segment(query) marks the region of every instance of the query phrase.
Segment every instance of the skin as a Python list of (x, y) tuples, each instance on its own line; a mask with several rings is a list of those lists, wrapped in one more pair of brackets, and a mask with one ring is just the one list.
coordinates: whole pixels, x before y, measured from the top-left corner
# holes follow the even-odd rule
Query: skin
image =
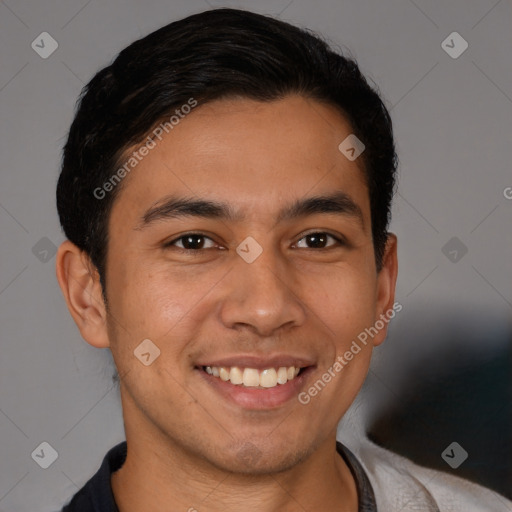
[[(110, 217), (106, 288), (109, 308), (103, 303), (98, 275), (87, 256), (67, 240), (57, 254), (57, 276), (69, 309), (85, 341), (96, 347), (110, 347), (121, 378), (120, 388), (128, 450), (126, 464), (112, 476), (113, 492), (121, 512), (185, 510), (232, 511), (243, 509), (263, 511), (322, 510), (357, 511), (357, 490), (349, 469), (335, 450), (336, 426), (356, 396), (367, 374), (373, 348), (385, 340), (386, 328), (382, 329), (307, 406), (293, 398), (275, 409), (251, 410), (222, 399), (194, 367), (197, 361), (244, 353), (262, 356), (284, 353), (311, 358), (315, 367), (301, 390), (306, 390), (348, 350), (354, 338), (393, 306), (397, 270), (396, 237), (390, 233), (381, 271), (376, 270), (372, 240), (369, 197), (360, 159), (350, 162), (337, 147), (352, 131), (348, 123), (334, 107), (297, 96), (266, 103), (244, 99), (225, 99), (198, 106), (165, 136), (124, 180)], [(159, 220), (137, 230), (144, 212), (170, 194), (223, 201), (246, 216), (238, 221), (192, 217)], [(276, 223), (277, 212), (295, 200), (342, 190), (361, 208), (362, 219), (347, 214), (317, 213)], [(159, 347), (161, 354), (149, 367), (142, 364), (132, 352), (147, 337)], [(264, 249), (261, 255), (250, 265), (236, 253), (236, 247), (249, 235)], [(165, 249), (162, 245), (192, 231), (205, 233), (204, 249), (183, 249), (183, 239)], [(345, 246), (328, 237), (322, 249), (314, 245), (306, 234), (325, 233), (346, 238)]]

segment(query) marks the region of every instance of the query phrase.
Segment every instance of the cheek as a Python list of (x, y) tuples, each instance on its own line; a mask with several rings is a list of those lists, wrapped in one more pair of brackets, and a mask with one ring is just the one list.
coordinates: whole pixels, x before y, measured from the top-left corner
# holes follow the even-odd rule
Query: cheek
[(120, 269), (116, 277), (116, 283), (112, 288), (113, 294), (112, 308), (113, 312), (131, 333), (135, 333), (139, 338), (162, 339), (169, 336), (173, 337), (173, 332), (178, 332), (201, 312), (201, 305), (209, 291), (219, 279), (217, 273), (210, 273), (186, 270), (170, 270), (164, 266), (159, 268), (154, 266), (150, 269), (141, 265), (134, 271), (130, 271), (126, 268)]
[(308, 303), (333, 331), (339, 340), (346, 340), (350, 337), (357, 336), (364, 328), (373, 323), (375, 312), (375, 285), (368, 277), (369, 273), (359, 272), (353, 268), (342, 268), (333, 271), (319, 279), (320, 275), (315, 276), (316, 286), (309, 284), (306, 289), (305, 296)]
[[(195, 305), (204, 294), (201, 289), (184, 286), (176, 276), (170, 276), (162, 272), (145, 272), (139, 269), (131, 279), (118, 280), (117, 288), (113, 289), (112, 317), (109, 326), (112, 353), (120, 375), (129, 373), (131, 377), (128, 381), (138, 383), (132, 390), (142, 403), (146, 401), (150, 402), (153, 391), (146, 398), (142, 390), (153, 390), (155, 380), (169, 383), (164, 388), (174, 385), (174, 379), (182, 380), (182, 373), (187, 370), (188, 361), (184, 356), (190, 341), (197, 335), (197, 328), (199, 324)], [(142, 354), (148, 353), (156, 359), (149, 366), (145, 366)], [(184, 395), (182, 402), (185, 403), (189, 397)], [(171, 367), (171, 376), (167, 371)]]

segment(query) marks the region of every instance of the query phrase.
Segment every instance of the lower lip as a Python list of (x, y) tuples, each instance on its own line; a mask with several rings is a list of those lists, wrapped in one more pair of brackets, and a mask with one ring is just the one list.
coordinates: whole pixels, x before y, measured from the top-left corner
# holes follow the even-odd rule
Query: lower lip
[(219, 394), (229, 401), (243, 408), (255, 410), (261, 410), (277, 408), (297, 397), (301, 389), (305, 386), (305, 382), (314, 367), (307, 367), (298, 376), (284, 384), (278, 384), (274, 387), (266, 389), (246, 387), (242, 385), (235, 385), (228, 381), (224, 381), (207, 373), (201, 369), (195, 369), (206, 382)]

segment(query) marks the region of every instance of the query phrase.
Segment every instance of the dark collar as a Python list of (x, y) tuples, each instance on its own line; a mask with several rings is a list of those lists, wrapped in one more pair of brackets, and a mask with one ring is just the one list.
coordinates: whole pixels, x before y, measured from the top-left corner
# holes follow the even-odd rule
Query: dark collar
[[(63, 508), (62, 512), (119, 512), (115, 502), (111, 484), (111, 475), (122, 467), (126, 459), (127, 451), (127, 443), (124, 441), (110, 449), (104, 458), (101, 466), (97, 472), (85, 485), (82, 489), (75, 494), (70, 503)], [(355, 480), (358, 494), (359, 507), (357, 512), (376, 512), (375, 496), (370, 482), (362, 466), (353, 453), (341, 443), (336, 442), (337, 450), (348, 466)]]
[(336, 444), (338, 453), (340, 454), (349, 468), (355, 480), (358, 494), (358, 512), (377, 512), (376, 501), (373, 489), (366, 473), (360, 462), (352, 452), (348, 448), (338, 441)]

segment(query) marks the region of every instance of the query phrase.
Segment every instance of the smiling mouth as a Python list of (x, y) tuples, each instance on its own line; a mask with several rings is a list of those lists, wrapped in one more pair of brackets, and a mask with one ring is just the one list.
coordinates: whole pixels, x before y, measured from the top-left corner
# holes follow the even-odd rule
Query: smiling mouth
[(274, 388), (295, 379), (307, 367), (300, 367), (290, 366), (288, 367), (268, 368), (261, 370), (253, 368), (245, 368), (234, 366), (233, 367), (201, 366), (200, 369), (208, 374), (225, 382), (229, 382), (234, 385), (244, 387), (265, 389)]

